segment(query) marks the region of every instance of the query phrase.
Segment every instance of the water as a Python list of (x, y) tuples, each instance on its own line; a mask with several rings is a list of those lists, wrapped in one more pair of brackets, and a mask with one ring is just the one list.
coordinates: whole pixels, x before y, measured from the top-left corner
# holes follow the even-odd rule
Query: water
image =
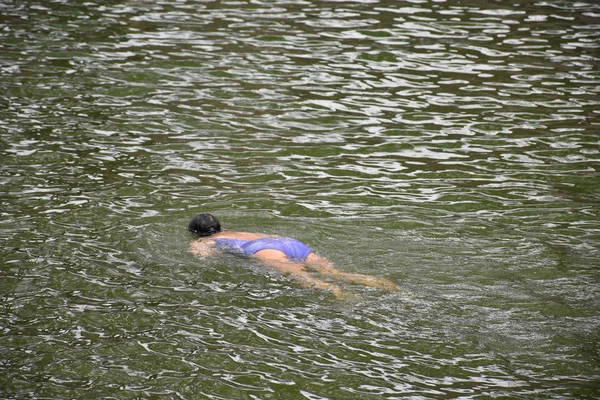
[[(481, 397), (542, 398), (590, 398), (600, 396), (600, 280), (599, 77), (598, 66), (600, 7), (590, 1), (358, 1), (136, 1), (84, 2), (12, 0), (0, 4), (0, 135), (2, 152), (0, 322), (0, 393), (3, 398), (80, 398), (347, 399)], [(341, 270), (387, 277), (400, 283), (397, 294), (349, 285), (358, 300), (345, 302), (267, 270), (256, 261), (230, 256), (199, 260), (185, 251), (191, 238), (184, 228), (196, 212), (215, 213), (226, 228), (295, 236), (335, 263)]]

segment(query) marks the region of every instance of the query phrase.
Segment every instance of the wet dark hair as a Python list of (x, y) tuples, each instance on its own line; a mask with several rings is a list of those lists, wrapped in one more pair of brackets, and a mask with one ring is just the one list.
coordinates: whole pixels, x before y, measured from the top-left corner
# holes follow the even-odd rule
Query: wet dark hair
[(209, 236), (222, 231), (219, 221), (215, 217), (208, 213), (202, 213), (193, 217), (188, 226), (188, 231), (196, 234), (200, 236)]

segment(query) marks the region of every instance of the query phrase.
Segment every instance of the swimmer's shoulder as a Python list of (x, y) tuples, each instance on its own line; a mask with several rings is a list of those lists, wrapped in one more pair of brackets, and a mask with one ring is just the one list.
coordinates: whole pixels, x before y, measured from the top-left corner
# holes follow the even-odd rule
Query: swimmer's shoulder
[(220, 232), (210, 236), (209, 240), (222, 238), (227, 239), (253, 240), (268, 237), (272, 237), (271, 235), (267, 235), (258, 233), (244, 232), (237, 232), (228, 231), (224, 232)]

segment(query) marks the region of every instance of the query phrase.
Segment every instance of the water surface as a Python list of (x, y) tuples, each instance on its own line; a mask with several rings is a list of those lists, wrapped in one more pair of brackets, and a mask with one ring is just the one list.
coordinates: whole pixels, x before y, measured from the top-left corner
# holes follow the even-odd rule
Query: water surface
[[(600, 395), (600, 311), (599, 46), (600, 7), (589, 1), (301, 1), (136, 1), (82, 2), (12, 0), (0, 4), (0, 71), (1, 225), (0, 394), (5, 398), (80, 398), (347, 399), (483, 397), (590, 398)], [(230, 256), (199, 260), (188, 253), (187, 221), (197, 212), (215, 213), (226, 228), (295, 236), (345, 271), (387, 277), (400, 283), (397, 294), (346, 285), (359, 300), (344, 303), (325, 292), (305, 288), (251, 260)]]

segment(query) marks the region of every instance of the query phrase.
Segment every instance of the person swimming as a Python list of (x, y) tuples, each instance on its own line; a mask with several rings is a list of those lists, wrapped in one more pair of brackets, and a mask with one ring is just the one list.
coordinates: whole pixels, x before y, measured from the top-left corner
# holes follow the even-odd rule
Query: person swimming
[(305, 244), (293, 238), (246, 232), (223, 231), (219, 221), (209, 213), (202, 213), (193, 217), (188, 226), (188, 230), (201, 238), (190, 242), (190, 252), (198, 256), (209, 256), (221, 252), (256, 257), (266, 264), (282, 272), (291, 274), (295, 279), (304, 284), (331, 291), (337, 298), (343, 294), (340, 287), (315, 277), (312, 273), (316, 272), (323, 275), (328, 275), (334, 278), (364, 285), (388, 289), (393, 289), (397, 287), (395, 283), (387, 279), (361, 274), (344, 273), (336, 269), (331, 262), (315, 253)]

